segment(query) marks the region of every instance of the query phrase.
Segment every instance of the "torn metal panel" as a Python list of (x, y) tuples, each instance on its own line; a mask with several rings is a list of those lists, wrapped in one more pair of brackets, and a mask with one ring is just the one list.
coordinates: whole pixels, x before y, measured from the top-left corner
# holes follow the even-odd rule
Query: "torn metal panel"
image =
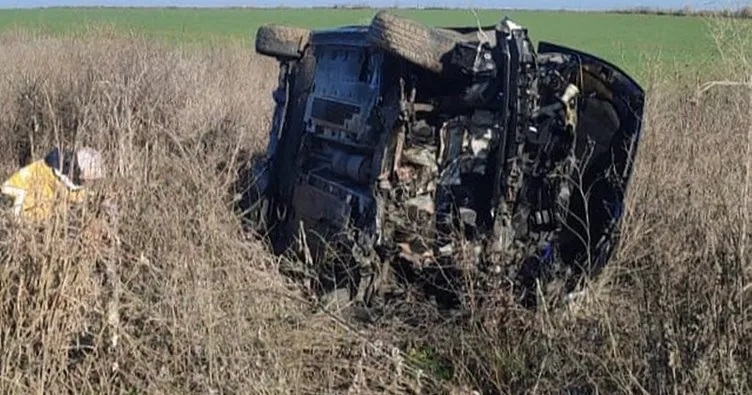
[[(545, 273), (549, 266), (587, 266), (582, 257), (597, 256), (596, 267), (605, 264), (618, 236), (618, 222), (640, 132), (644, 92), (632, 79), (614, 65), (579, 51), (543, 42), (536, 51), (526, 29), (505, 17), (496, 26), (438, 29), (387, 13), (378, 13), (370, 26), (353, 26), (312, 31), (300, 59), (280, 58), (281, 71), (272, 134), (268, 155), (278, 166), (263, 166), (268, 184), (253, 199), (270, 199), (268, 215), (277, 226), (271, 238), (291, 238), (298, 221), (311, 231), (336, 240), (352, 271), (376, 272), (388, 263), (422, 272), (436, 267), (475, 268), (487, 284), (529, 283), (528, 273)], [(288, 84), (297, 80), (300, 87), (292, 96)], [(591, 198), (574, 192), (579, 189), (592, 190)], [(592, 242), (582, 242), (581, 233), (594, 235)], [(276, 51), (265, 42), (267, 50), (285, 55), (285, 46)], [(582, 147), (592, 145), (586, 162)], [(580, 218), (587, 218), (593, 223), (577, 225)]]

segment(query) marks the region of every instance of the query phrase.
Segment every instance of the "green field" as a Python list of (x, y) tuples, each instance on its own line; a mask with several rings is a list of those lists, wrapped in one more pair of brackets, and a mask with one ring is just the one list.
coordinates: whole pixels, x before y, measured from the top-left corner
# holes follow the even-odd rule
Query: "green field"
[[(592, 13), (483, 10), (479, 14), (481, 24), (493, 24), (506, 14), (527, 27), (535, 40), (546, 40), (580, 48), (617, 63), (639, 78), (656, 65), (673, 70), (705, 68), (712, 60), (716, 53), (713, 41), (709, 33), (707, 20), (697, 17), (682, 17), (651, 15), (628, 15), (608, 13)], [(61, 33), (79, 30), (91, 25), (108, 24), (118, 29), (140, 32), (182, 43), (211, 43), (238, 40), (249, 46), (257, 26), (268, 22), (287, 23), (315, 28), (328, 27), (347, 24), (367, 24), (376, 11), (367, 9), (186, 9), (164, 8), (141, 9), (133, 8), (53, 8), (30, 10), (0, 10), (0, 29), (31, 29), (48, 33)], [(399, 13), (433, 25), (449, 26), (477, 24), (473, 13), (468, 10), (398, 10)]]

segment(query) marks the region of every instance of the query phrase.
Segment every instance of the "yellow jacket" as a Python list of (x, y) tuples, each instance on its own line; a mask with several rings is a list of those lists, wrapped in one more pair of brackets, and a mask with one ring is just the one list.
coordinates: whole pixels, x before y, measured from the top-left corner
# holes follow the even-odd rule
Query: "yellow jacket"
[(85, 197), (85, 190), (80, 186), (76, 185), (66, 176), (56, 169), (50, 166), (43, 160), (38, 160), (20, 169), (2, 184), (2, 193), (11, 196), (14, 200), (14, 211), (16, 215), (35, 221), (41, 221), (49, 219), (61, 208), (67, 209), (69, 205), (82, 202)]

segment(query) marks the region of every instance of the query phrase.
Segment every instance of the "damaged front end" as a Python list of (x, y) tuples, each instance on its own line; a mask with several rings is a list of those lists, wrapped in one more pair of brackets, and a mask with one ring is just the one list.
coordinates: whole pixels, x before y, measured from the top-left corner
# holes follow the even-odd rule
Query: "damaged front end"
[(262, 163), (262, 180), (246, 200), (248, 207), (257, 207), (253, 223), (268, 233), (276, 252), (296, 251), (316, 274), (316, 284), (328, 289), (346, 286), (350, 297), (369, 302), (400, 284), (417, 282), (443, 302), (456, 303), (462, 299), (468, 275), (493, 288), (510, 282), (528, 296), (537, 281), (560, 273), (595, 274), (608, 260), (616, 243), (624, 199), (639, 139), (644, 95), (640, 86), (614, 65), (581, 52), (542, 42), (536, 53), (525, 29), (506, 19), (494, 27), (442, 29), (428, 27), (382, 11), (370, 25), (309, 32), (303, 29), (263, 27), (257, 43), (257, 51), (280, 59), (280, 83), (267, 160)]

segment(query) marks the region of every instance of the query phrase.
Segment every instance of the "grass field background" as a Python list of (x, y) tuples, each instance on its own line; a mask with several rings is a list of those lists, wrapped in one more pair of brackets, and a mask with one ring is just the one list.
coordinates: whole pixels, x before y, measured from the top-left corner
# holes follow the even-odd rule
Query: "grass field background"
[[(700, 17), (679, 17), (656, 15), (630, 15), (607, 13), (481, 10), (478, 14), (480, 24), (492, 26), (506, 14), (528, 28), (533, 39), (550, 41), (583, 49), (618, 64), (639, 79), (643, 79), (649, 69), (658, 66), (680, 73), (708, 69), (717, 53), (708, 29), (708, 20)], [(79, 31), (92, 26), (110, 25), (120, 31), (134, 32), (164, 39), (179, 44), (216, 45), (229, 42), (237, 42), (250, 47), (257, 28), (264, 23), (283, 23), (315, 28), (323, 28), (351, 24), (368, 24), (377, 10), (371, 9), (188, 9), (162, 8), (141, 9), (133, 8), (51, 8), (43, 9), (0, 11), (0, 30), (19, 29), (58, 34)], [(476, 19), (471, 10), (408, 10), (395, 11), (434, 26), (476, 25)]]
[[(233, 182), (247, 168), (246, 155), (263, 151), (270, 128), (278, 66), (273, 59), (253, 54), (252, 37), (260, 23), (274, 22), (319, 27), (368, 22), (376, 10), (294, 10), (54, 9), (0, 12), (0, 177), (15, 172), (27, 141), (37, 159), (54, 144), (87, 144), (103, 150), (111, 175), (97, 189), (119, 206), (114, 220), (87, 208), (72, 222), (61, 214), (44, 232), (18, 226), (7, 211), (0, 210), (0, 393), (335, 394), (444, 394), (448, 395), (557, 393), (654, 394), (752, 394), (752, 165), (752, 98), (746, 90), (725, 86), (695, 96), (699, 85), (715, 78), (739, 82), (752, 76), (749, 21), (664, 16), (530, 12), (509, 12), (537, 38), (577, 47), (620, 64), (648, 88), (643, 134), (617, 252), (604, 273), (588, 285), (587, 295), (563, 305), (549, 299), (536, 311), (520, 308), (503, 288), (481, 295), (489, 302), (474, 310), (470, 321), (454, 321), (439, 313), (432, 302), (409, 296), (402, 301), (410, 317), (389, 313), (368, 326), (354, 323), (349, 312), (319, 310), (298, 284), (279, 273), (291, 263), (272, 256), (263, 244), (246, 234), (231, 207)], [(463, 25), (476, 23), (470, 11), (402, 11), (398, 12), (433, 25)], [(135, 37), (100, 29), (71, 34), (102, 23), (139, 34)], [(113, 286), (101, 280), (101, 266), (117, 268)], [(505, 13), (483, 11), (480, 23), (493, 24)], [(113, 334), (119, 335), (119, 344), (107, 350)], [(43, 34), (17, 34), (13, 29), (34, 30)], [(178, 45), (163, 45), (152, 39), (157, 36)]]

